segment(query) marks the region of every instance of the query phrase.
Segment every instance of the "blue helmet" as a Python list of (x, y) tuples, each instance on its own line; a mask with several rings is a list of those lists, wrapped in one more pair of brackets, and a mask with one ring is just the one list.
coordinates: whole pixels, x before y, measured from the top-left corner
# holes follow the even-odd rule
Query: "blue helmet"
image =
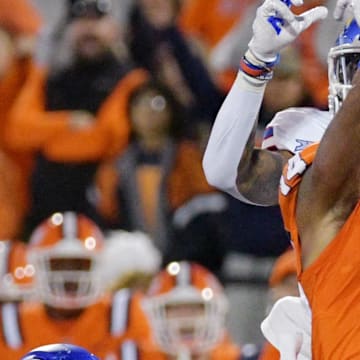
[(329, 98), (329, 108), (332, 112), (336, 113), (347, 95), (352, 86), (352, 79), (358, 67), (360, 59), (360, 28), (355, 19), (351, 19), (345, 26), (343, 30), (338, 37), (336, 41), (335, 46), (330, 49), (328, 57)]
[(92, 354), (85, 349), (81, 347), (75, 345), (67, 344), (51, 344), (36, 348), (32, 350), (20, 359), (23, 360), (99, 360), (96, 356)]

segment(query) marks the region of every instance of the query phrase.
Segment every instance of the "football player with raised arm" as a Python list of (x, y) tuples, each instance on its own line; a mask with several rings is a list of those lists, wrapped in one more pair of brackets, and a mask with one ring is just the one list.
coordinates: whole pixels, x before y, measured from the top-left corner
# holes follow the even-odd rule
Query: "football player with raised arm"
[[(217, 115), (204, 156), (203, 163), (204, 170), (209, 183), (229, 193), (240, 200), (248, 203), (267, 206), (277, 204), (277, 190), (282, 168), (288, 157), (278, 152), (263, 151), (254, 148), (255, 132), (257, 125), (257, 119), (267, 82), (272, 78), (273, 70), (279, 59), (279, 51), (291, 43), (306, 29), (316, 21), (325, 18), (328, 10), (322, 6), (315, 7), (298, 16), (293, 13), (287, 4), (279, 0), (267, 0), (258, 8), (253, 25), (253, 36), (249, 43), (249, 47), (240, 63), (240, 70), (233, 85)], [(272, 149), (275, 144), (277, 149), (294, 152), (297, 146), (296, 139), (304, 139), (309, 142), (318, 140), (331, 119), (331, 113), (314, 109), (294, 110), (290, 114), (286, 111), (277, 115), (274, 120), (273, 134), (266, 139), (266, 146)], [(288, 134), (278, 133), (276, 123), (288, 123), (282, 126)], [(307, 130), (306, 125), (314, 116), (316, 125), (312, 125), (311, 132)], [(300, 5), (302, 0), (295, 0), (293, 5)], [(301, 122), (296, 119), (304, 117)], [(275, 141), (282, 142), (277, 145)]]
[[(359, 141), (356, 121), (359, 109), (359, 75), (354, 77), (360, 59), (359, 26), (355, 20), (348, 23), (329, 54), (329, 111), (324, 112), (310, 108), (294, 108), (278, 113), (268, 128), (262, 148), (278, 150), (274, 152), (254, 148), (253, 132), (266, 83), (271, 77), (278, 52), (297, 37), (308, 25), (326, 16), (326, 9), (320, 6), (296, 17), (285, 4), (276, 1), (266, 0), (259, 9), (253, 25), (254, 35), (249, 44), (249, 49), (241, 63), (241, 70), (216, 119), (204, 158), (204, 168), (209, 182), (245, 202), (260, 205), (272, 205), (278, 203), (279, 198), (286, 229), (290, 232), (297, 256), (297, 270), (302, 299), (287, 299), (274, 308), (272, 320), (270, 316), (262, 325), (262, 330), (269, 340), (280, 347), (281, 359), (345, 359), (356, 358), (360, 353), (357, 325), (353, 322), (359, 310), (355, 300), (358, 295), (356, 244), (359, 190), (357, 159), (355, 148)], [(334, 16), (341, 19), (347, 6), (353, 11), (355, 19), (359, 18), (359, 3), (339, 0)], [(278, 198), (279, 180), (285, 160), (295, 154), (286, 166), (280, 184), (280, 197)], [(292, 317), (290, 325), (280, 326), (279, 318), (288, 319)], [(311, 323), (310, 343), (308, 323), (301, 320), (308, 318)], [(317, 142), (324, 136), (316, 156)], [(285, 334), (289, 335), (285, 345), (283, 339)]]
[[(319, 140), (342, 102), (345, 94), (334, 72), (334, 53), (341, 48), (341, 44), (330, 49), (329, 56), (329, 111), (324, 111), (314, 108), (290, 108), (276, 114), (265, 130), (262, 149), (255, 148), (255, 132), (257, 125), (257, 119), (267, 82), (271, 79), (273, 70), (279, 59), (279, 51), (295, 40), (307, 28), (316, 21), (325, 17), (327, 13), (326, 7), (316, 7), (298, 16), (294, 15), (289, 7), (279, 0), (266, 0), (258, 10), (253, 25), (253, 36), (249, 44), (249, 48), (240, 64), (240, 71), (216, 118), (205, 153), (203, 165), (208, 182), (246, 203), (265, 206), (278, 205), (278, 184), (283, 165), (291, 155), (301, 150), (309, 144)], [(345, 9), (350, 9), (360, 24), (360, 3), (349, 0), (338, 0), (334, 12), (334, 17), (339, 20), (344, 19)], [(301, 5), (303, 0), (295, 0), (293, 5)]]

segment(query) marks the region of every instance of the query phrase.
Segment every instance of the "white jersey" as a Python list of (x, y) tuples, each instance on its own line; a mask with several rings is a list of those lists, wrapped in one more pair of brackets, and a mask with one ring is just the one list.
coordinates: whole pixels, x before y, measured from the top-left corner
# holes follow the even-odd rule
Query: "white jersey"
[(275, 150), (287, 150), (293, 153), (296, 153), (302, 150), (309, 144), (320, 141), (333, 116), (329, 111), (324, 111), (314, 108), (307, 107), (297, 108), (293, 107), (277, 113), (265, 129), (262, 144), (262, 149)]

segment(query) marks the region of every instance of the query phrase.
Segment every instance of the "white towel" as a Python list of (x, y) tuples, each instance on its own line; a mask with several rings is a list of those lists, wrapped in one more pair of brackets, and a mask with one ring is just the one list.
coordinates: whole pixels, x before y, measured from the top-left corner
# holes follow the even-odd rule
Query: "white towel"
[(280, 351), (280, 360), (311, 360), (311, 312), (306, 302), (300, 297), (294, 297), (288, 296), (278, 300), (273, 306), (269, 314), (261, 324), (261, 330), (266, 339), (275, 347)]

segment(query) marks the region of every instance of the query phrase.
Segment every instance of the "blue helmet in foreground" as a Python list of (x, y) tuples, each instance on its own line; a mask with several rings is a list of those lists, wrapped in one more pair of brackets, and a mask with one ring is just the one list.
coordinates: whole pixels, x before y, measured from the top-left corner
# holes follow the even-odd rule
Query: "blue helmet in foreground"
[(96, 356), (92, 354), (85, 349), (81, 347), (75, 345), (67, 344), (51, 344), (36, 348), (32, 350), (20, 359), (23, 360), (99, 360)]
[(358, 67), (360, 59), (360, 28), (355, 19), (351, 19), (345, 26), (343, 30), (338, 37), (336, 41), (335, 46), (330, 49), (328, 57), (329, 98), (329, 108), (334, 114), (338, 111), (352, 86), (352, 79)]

